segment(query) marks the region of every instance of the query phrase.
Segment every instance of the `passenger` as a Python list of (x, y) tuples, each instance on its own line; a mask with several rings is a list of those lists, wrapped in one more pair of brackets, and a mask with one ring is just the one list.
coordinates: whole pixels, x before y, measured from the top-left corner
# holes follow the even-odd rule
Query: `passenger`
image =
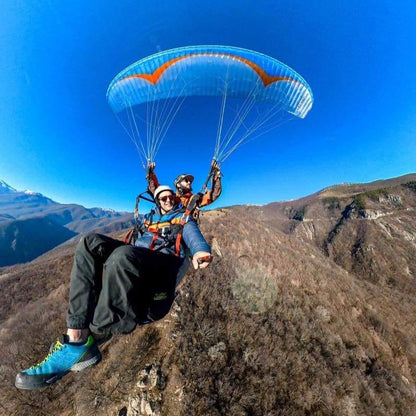
[(145, 215), (139, 227), (139, 235), (133, 246), (100, 234), (88, 234), (78, 242), (71, 274), (69, 304), (67, 316), (67, 333), (59, 338), (51, 348), (50, 352), (42, 362), (18, 373), (14, 385), (21, 389), (35, 389), (49, 386), (71, 371), (80, 371), (96, 364), (101, 360), (99, 344), (114, 334), (124, 334), (133, 331), (137, 324), (149, 323), (165, 316), (173, 303), (177, 276), (188, 252), (190, 252), (194, 269), (201, 269), (207, 267), (211, 260), (210, 248), (193, 219), (188, 217), (185, 223), (182, 206), (176, 200), (173, 190), (167, 186), (159, 186), (153, 194), (157, 205), (150, 213)]

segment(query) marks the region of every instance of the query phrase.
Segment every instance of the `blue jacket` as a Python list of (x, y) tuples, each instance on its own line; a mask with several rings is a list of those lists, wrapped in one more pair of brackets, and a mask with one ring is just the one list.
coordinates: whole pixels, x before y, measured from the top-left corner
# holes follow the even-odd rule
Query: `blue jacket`
[[(141, 229), (141, 234), (134, 244), (139, 247), (150, 248), (155, 234), (156, 233), (146, 230), (151, 223), (154, 226), (163, 226), (163, 224), (174, 224), (171, 226), (162, 227), (159, 232), (157, 238), (154, 242), (154, 249), (166, 254), (175, 254), (176, 235), (181, 227), (177, 225), (183, 216), (183, 206), (179, 203), (173, 210), (166, 214), (162, 215), (157, 207), (149, 213), (144, 215), (139, 225)], [(182, 234), (180, 256), (183, 260), (187, 255), (189, 250), (191, 256), (200, 251), (211, 253), (210, 246), (208, 245), (195, 221), (190, 217), (182, 229)]]

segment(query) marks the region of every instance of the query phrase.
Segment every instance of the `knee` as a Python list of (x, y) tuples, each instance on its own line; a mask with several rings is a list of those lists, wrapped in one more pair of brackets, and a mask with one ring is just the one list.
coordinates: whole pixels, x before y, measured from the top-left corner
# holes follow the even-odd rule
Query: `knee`
[(98, 241), (101, 241), (101, 235), (97, 233), (89, 233), (85, 235), (80, 242), (83, 240), (84, 240), (84, 244), (88, 247), (92, 247), (97, 244)]
[(135, 263), (134, 247), (129, 245), (124, 245), (126, 246), (121, 246), (115, 249), (108, 258), (106, 263), (106, 267), (124, 267)]
[(94, 233), (90, 233), (83, 236), (82, 236), (77, 245), (77, 250), (82, 250), (86, 249), (89, 250), (93, 245), (94, 247), (95, 240), (96, 242), (100, 234)]

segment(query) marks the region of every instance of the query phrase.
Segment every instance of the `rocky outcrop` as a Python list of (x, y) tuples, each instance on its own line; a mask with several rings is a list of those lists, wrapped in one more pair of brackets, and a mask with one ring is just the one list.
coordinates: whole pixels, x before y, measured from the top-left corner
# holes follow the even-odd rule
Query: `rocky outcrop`
[(119, 416), (161, 416), (161, 412), (163, 401), (163, 391), (166, 387), (166, 381), (167, 377), (163, 373), (159, 365), (153, 363), (145, 367), (138, 375), (138, 380), (136, 386), (136, 390), (135, 394), (130, 396), (128, 402), (128, 406), (122, 408), (119, 412)]

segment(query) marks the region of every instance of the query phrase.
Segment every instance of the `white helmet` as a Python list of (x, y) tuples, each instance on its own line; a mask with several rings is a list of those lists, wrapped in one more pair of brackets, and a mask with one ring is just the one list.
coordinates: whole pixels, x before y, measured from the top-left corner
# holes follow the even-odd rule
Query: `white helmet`
[(166, 191), (170, 191), (173, 195), (174, 193), (174, 192), (169, 186), (163, 185), (159, 185), (161, 186), (157, 187), (153, 195), (153, 196), (156, 202), (157, 201), (158, 195), (163, 192)]

